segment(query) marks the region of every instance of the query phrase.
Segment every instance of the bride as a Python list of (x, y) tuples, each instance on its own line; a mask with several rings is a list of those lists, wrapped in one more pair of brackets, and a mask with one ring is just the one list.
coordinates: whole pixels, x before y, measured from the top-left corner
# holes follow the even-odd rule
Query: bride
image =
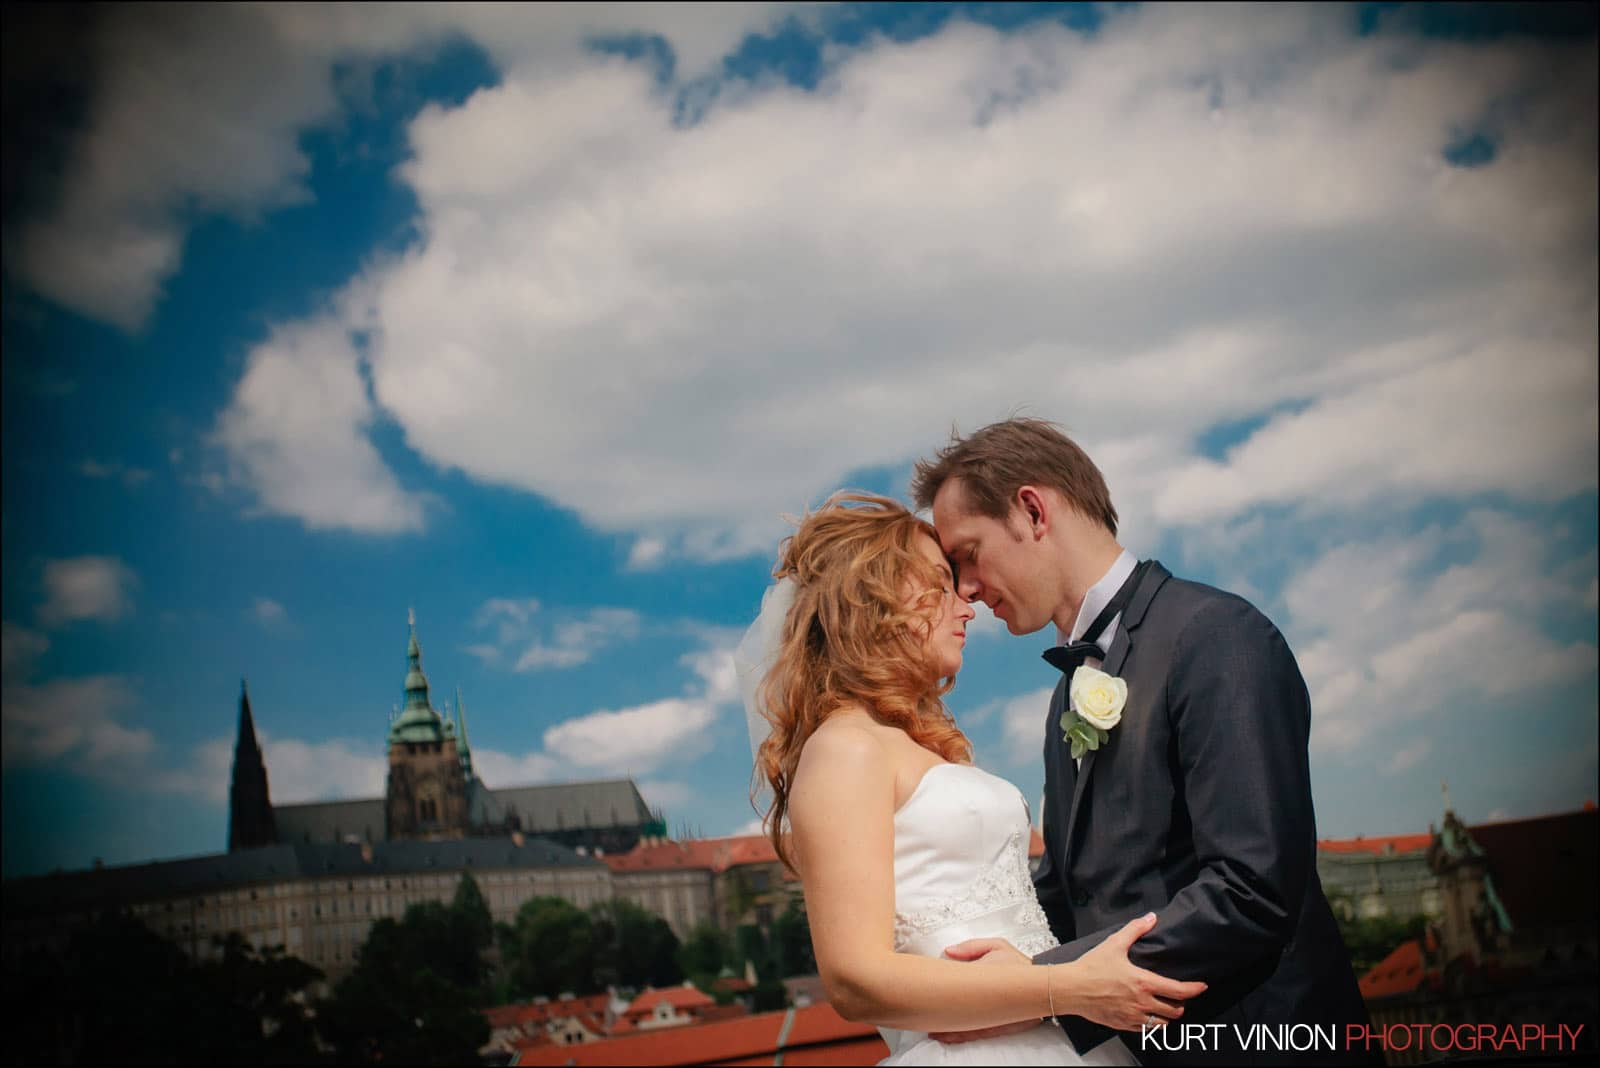
[[(932, 527), (889, 498), (842, 491), (805, 519), (783, 544), (773, 586), (736, 656), (756, 749), (757, 790), (771, 789), (763, 824), (779, 854), (801, 877), (819, 971), (831, 1003), (844, 1018), (877, 1024), (892, 1052), (884, 1064), (1138, 1064), (1120, 1038), (1080, 1053), (1051, 1018), (1071, 1013), (1125, 1032), (1182, 1015), (1181, 1002), (1203, 991), (1202, 983), (1172, 981), (1130, 964), (1126, 948), (1155, 925), (1153, 913), (1142, 917), (1075, 962), (1048, 966), (943, 960), (943, 948), (973, 937), (1002, 936), (1030, 955), (1056, 944), (1028, 877), (1028, 811), (1016, 787), (971, 765), (971, 746), (941, 702), (961, 667), (966, 625), (975, 611), (961, 599)], [(927, 1033), (984, 1029), (1014, 1024), (1008, 1033), (945, 1046)]]

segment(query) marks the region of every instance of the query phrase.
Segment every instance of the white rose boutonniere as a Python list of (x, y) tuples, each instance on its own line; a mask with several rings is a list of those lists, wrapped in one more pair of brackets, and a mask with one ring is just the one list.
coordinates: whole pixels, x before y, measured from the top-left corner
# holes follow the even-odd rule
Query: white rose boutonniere
[(1069, 704), (1059, 720), (1064, 732), (1064, 740), (1070, 743), (1074, 760), (1080, 758), (1086, 751), (1095, 750), (1108, 739), (1110, 730), (1119, 724), (1128, 693), (1127, 685), (1124, 680), (1084, 664), (1076, 669), (1069, 683)]

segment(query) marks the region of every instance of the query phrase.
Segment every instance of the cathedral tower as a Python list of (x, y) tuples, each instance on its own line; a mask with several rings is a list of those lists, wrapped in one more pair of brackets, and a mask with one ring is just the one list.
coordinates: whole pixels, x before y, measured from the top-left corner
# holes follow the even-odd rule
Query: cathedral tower
[(242, 680), (238, 731), (231, 778), (228, 852), (273, 844), (277, 842), (274, 816), (270, 802), (266, 770), (257, 740), (247, 690)]
[(409, 635), (404, 706), (388, 731), (388, 780), (385, 812), (388, 839), (433, 839), (463, 837), (468, 829), (468, 810), (464, 762), (458, 752), (455, 730), (431, 705), (428, 683), (421, 666), (421, 656), (413, 612), (408, 614)]

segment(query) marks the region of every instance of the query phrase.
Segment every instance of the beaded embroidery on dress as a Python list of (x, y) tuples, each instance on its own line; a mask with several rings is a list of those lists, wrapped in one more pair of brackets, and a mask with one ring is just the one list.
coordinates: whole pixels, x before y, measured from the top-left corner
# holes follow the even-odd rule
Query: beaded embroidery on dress
[[(1030, 880), (1027, 853), (1030, 832), (1026, 806), (1016, 786), (971, 765), (943, 764), (931, 768), (895, 815), (895, 899), (894, 942), (896, 951), (938, 958), (947, 946), (975, 937), (1002, 937), (1030, 956), (1056, 945)], [(1119, 1038), (1108, 1041), (1082, 1056), (1055, 1024), (1044, 1024), (1019, 1034), (946, 1046), (921, 1033), (879, 1028), (892, 1053), (881, 1065), (1137, 1065), (1137, 1061)]]

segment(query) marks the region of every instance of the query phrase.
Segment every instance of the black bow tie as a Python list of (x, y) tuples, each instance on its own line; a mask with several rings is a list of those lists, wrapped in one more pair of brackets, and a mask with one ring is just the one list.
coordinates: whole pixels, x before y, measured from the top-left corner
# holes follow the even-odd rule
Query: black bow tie
[(1042, 655), (1045, 660), (1069, 677), (1089, 658), (1103, 659), (1106, 654), (1096, 642), (1114, 618), (1124, 611), (1143, 578), (1151, 568), (1153, 561), (1140, 562), (1106, 605), (1091, 623), (1079, 640), (1048, 649)]
[(1105, 653), (1096, 642), (1089, 641), (1075, 641), (1068, 644), (1047, 649), (1042, 655), (1044, 659), (1069, 677), (1090, 658), (1104, 659)]

